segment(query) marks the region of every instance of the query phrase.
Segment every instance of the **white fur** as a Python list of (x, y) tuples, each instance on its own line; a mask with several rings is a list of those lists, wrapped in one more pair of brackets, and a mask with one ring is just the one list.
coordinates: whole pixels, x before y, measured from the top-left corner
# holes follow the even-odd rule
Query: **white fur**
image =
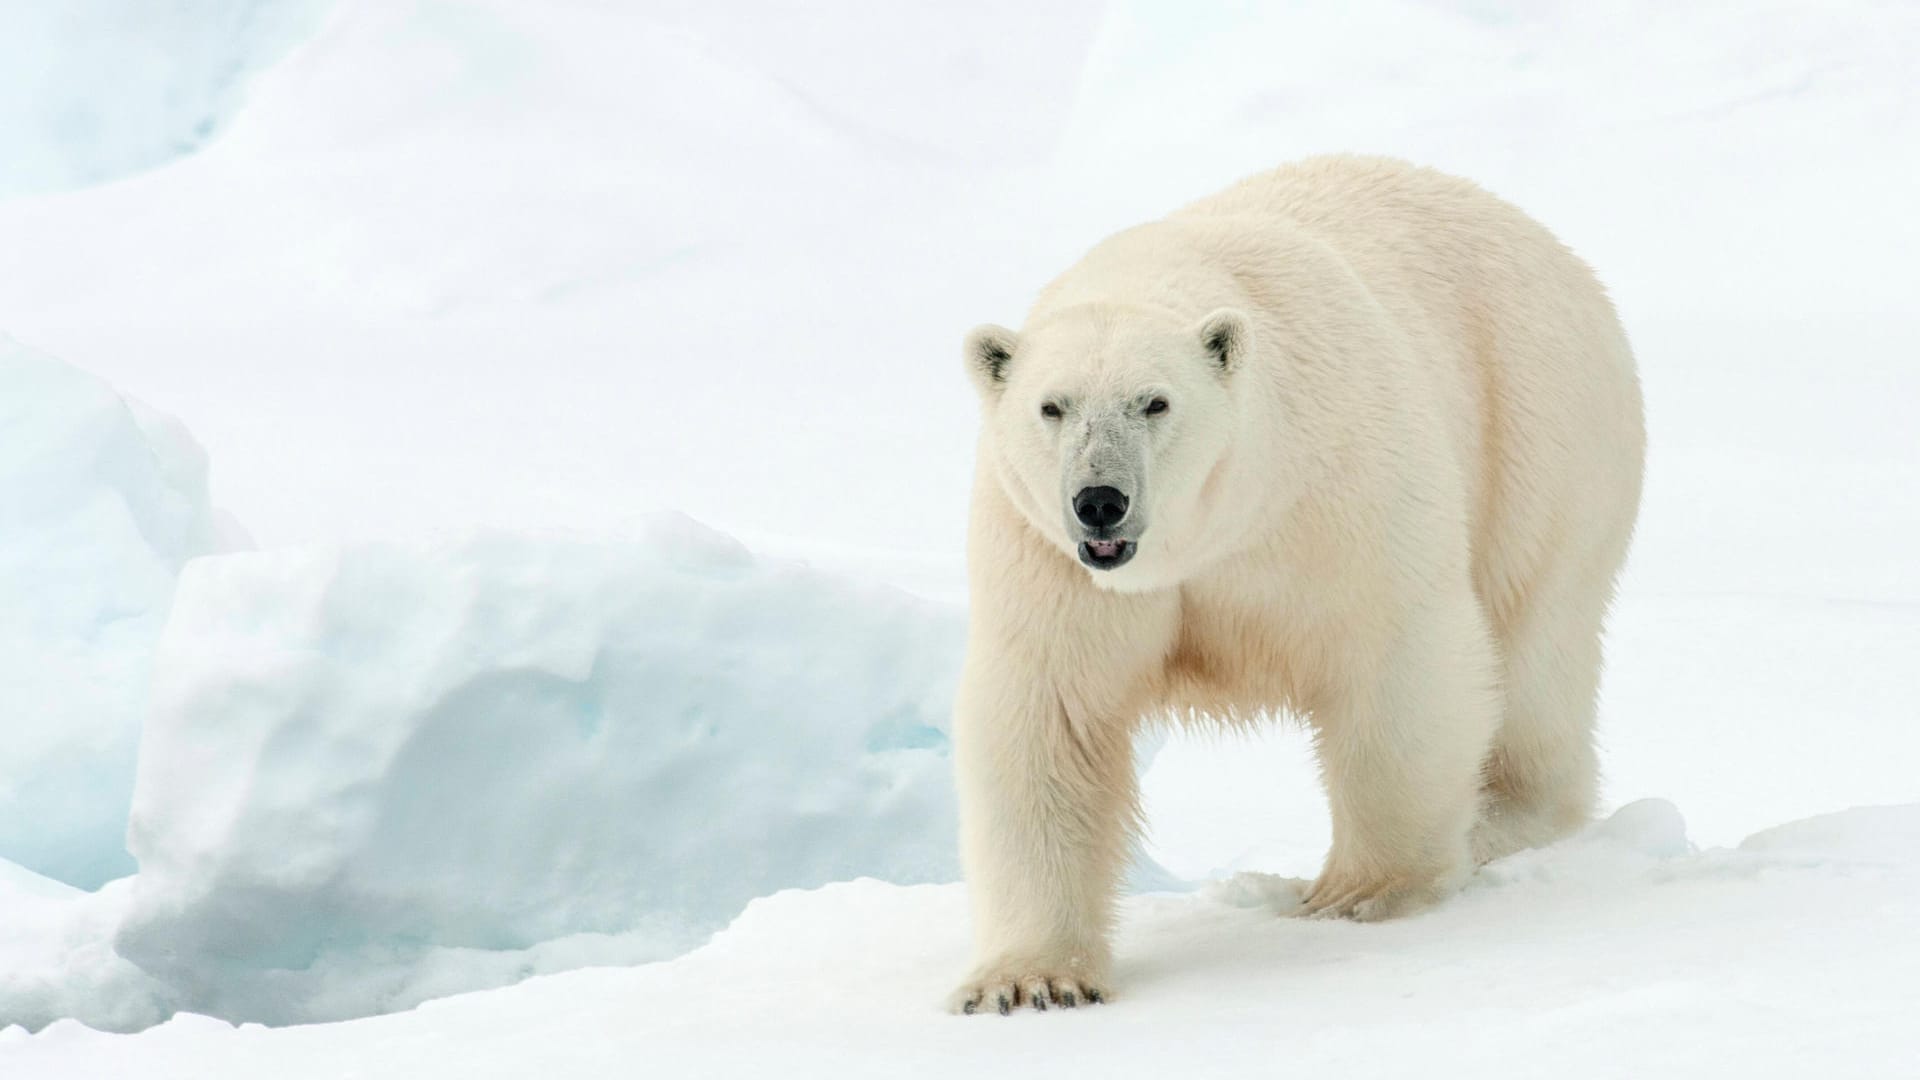
[[(1042, 292), (1021, 332), (982, 326), (965, 345), (984, 405), (969, 537), (972, 627), (955, 722), (963, 853), (974, 908), (978, 965), (953, 999), (966, 1012), (1105, 994), (1116, 884), (1139, 821), (1130, 746), (1137, 724), (1157, 714), (1226, 724), (1286, 710), (1312, 725), (1333, 814), (1333, 847), (1304, 910), (1372, 920), (1416, 909), (1452, 892), (1479, 862), (1564, 835), (1587, 820), (1597, 784), (1593, 724), (1603, 618), (1637, 513), (1644, 452), (1642, 408), (1632, 356), (1611, 304), (1589, 268), (1522, 212), (1463, 180), (1389, 160), (1332, 156), (1270, 171), (1100, 244)], [(1129, 485), (1143, 527), (1132, 562), (1104, 572), (1080, 564), (1070, 498), (1089, 478)], [(1155, 396), (1170, 403), (1162, 416), (1142, 411)]]

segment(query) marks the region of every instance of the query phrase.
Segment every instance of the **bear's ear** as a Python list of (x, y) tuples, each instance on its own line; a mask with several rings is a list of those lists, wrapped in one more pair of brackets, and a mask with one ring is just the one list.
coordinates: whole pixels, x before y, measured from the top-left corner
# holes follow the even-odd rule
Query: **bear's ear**
[(1017, 332), (992, 324), (983, 324), (970, 331), (964, 339), (963, 353), (967, 370), (983, 396), (992, 396), (1004, 387), (1008, 367), (1019, 341)]
[(1221, 376), (1231, 374), (1251, 351), (1253, 344), (1253, 331), (1251, 321), (1243, 312), (1233, 308), (1219, 308), (1207, 315), (1198, 325), (1195, 332), (1204, 348), (1212, 358)]

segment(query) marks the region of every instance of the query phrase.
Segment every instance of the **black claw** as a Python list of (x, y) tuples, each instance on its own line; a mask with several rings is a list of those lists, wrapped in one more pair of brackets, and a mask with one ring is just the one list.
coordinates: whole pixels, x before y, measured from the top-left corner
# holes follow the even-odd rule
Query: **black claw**
[(1102, 1003), (1104, 999), (1101, 991), (1091, 989), (1086, 992), (1087, 1001), (1091, 1004), (1098, 1004)]
[(1042, 995), (1034, 995), (1032, 1001), (1034, 1007), (1036, 1011), (1046, 1011), (1048, 1007), (1046, 996)]
[(1075, 1008), (1077, 1004), (1076, 995), (1069, 991), (1061, 993), (1058, 997), (1059, 1003), (1063, 1008)]
[(1011, 1001), (1007, 996), (1002, 995), (997, 998), (998, 1012), (1003, 1016), (1008, 1016), (1011, 1012)]
[(976, 1011), (978, 1003), (978, 999), (972, 999), (965, 1002), (963, 1006), (963, 1015), (973, 1015)]

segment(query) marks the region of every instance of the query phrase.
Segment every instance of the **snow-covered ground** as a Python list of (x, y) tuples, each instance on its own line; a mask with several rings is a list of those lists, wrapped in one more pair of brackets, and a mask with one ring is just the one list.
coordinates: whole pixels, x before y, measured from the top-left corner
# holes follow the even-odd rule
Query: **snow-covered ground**
[[(694, 1075), (1051, 1069), (1258, 1075), (1317, 1066), (1342, 1074), (1914, 1075), (1920, 904), (1920, 461), (1915, 179), (1920, 176), (1920, 9), (1900, 3), (1364, 2), (1207, 10), (1166, 2), (864, 6), (857, 12), (756, 4), (229, 0), (165, 7), (101, 0), (9, 16), (0, 43), (0, 197), (0, 251), (0, 390), (0, 1028), (0, 1076)], [(1398, 153), (1475, 177), (1538, 215), (1595, 264), (1618, 298), (1642, 364), (1652, 437), (1645, 511), (1611, 634), (1603, 719), (1611, 819), (1575, 841), (1499, 864), (1433, 914), (1381, 927), (1278, 920), (1287, 886), (1259, 877), (1128, 902), (1115, 1000), (1074, 1014), (960, 1021), (937, 1011), (964, 958), (965, 904), (952, 874), (942, 729), (958, 639), (960, 544), (974, 407), (954, 354), (965, 326), (1017, 320), (1032, 289), (1096, 238), (1275, 161), (1337, 148)], [(1297, 734), (1170, 741), (1145, 775), (1153, 857), (1187, 880), (1314, 871), (1327, 817)], [(355, 1015), (554, 973), (368, 1020), (268, 1029), (185, 1014), (132, 1036), (88, 1028), (146, 1029), (178, 1009), (273, 1021)], [(880, 876), (756, 900), (706, 947), (658, 963), (769, 890)], [(669, 507), (743, 539), (745, 550), (660, 511)]]
[(1636, 802), (1577, 840), (1501, 863), (1439, 911), (1376, 926), (1276, 918), (1294, 894), (1286, 881), (1234, 878), (1203, 897), (1143, 896), (1126, 905), (1119, 936), (1118, 994), (1103, 1007), (959, 1019), (933, 1009), (964, 961), (965, 901), (961, 885), (903, 887), (864, 880), (760, 899), (706, 947), (677, 960), (631, 968), (573, 972), (347, 1024), (272, 1029), (186, 1016), (136, 1036), (104, 1037), (66, 1021), (35, 1036), (0, 1034), (0, 1062), (29, 1077), (222, 1078), (628, 1076), (972, 1076), (1020, 1071), (1102, 1076), (1560, 1076), (1911, 1077), (1920, 1057), (1914, 1030), (1920, 945), (1911, 920), (1920, 896), (1920, 807), (1858, 809), (1757, 834), (1736, 849), (1690, 853), (1681, 820), (1670, 803)]

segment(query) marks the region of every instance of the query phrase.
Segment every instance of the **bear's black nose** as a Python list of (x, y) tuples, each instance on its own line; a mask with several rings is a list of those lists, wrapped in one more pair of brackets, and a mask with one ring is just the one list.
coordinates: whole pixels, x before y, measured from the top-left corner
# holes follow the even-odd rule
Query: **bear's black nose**
[(1104, 528), (1113, 526), (1125, 517), (1129, 504), (1127, 497), (1117, 489), (1109, 486), (1083, 488), (1074, 498), (1073, 503), (1077, 519), (1089, 528)]

